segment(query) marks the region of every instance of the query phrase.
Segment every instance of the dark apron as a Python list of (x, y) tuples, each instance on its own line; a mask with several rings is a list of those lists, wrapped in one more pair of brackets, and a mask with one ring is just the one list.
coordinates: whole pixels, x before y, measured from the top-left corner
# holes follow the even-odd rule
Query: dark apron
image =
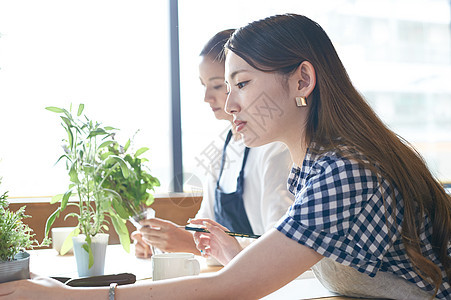
[(242, 233), (253, 234), (253, 232), (246, 213), (243, 200), (244, 176), (244, 169), (250, 148), (246, 147), (245, 150), (242, 165), (237, 182), (237, 187), (235, 192), (227, 193), (222, 192), (219, 184), (223, 171), (226, 155), (226, 149), (232, 136), (232, 131), (229, 131), (224, 145), (220, 170), (215, 192), (215, 203), (214, 207), (215, 215), (215, 220), (222, 225), (228, 228), (230, 231)]

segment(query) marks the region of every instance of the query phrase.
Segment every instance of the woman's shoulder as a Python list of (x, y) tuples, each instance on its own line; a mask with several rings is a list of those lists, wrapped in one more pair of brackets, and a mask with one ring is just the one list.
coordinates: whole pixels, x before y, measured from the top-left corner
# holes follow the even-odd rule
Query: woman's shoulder
[(351, 174), (355, 170), (365, 171), (368, 175), (377, 169), (377, 167), (372, 165), (365, 156), (353, 147), (351, 147), (344, 145), (338, 145), (333, 149), (325, 149), (322, 147), (313, 146), (308, 149), (304, 162), (304, 166), (310, 166), (311, 170), (320, 171), (333, 171), (334, 173), (343, 172)]

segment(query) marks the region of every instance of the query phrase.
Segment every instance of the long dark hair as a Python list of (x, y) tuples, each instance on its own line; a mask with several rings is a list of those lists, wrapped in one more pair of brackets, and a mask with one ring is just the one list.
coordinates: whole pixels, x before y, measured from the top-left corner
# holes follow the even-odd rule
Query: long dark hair
[(404, 140), (388, 129), (354, 87), (328, 36), (319, 25), (305, 16), (287, 14), (270, 17), (250, 24), (237, 30), (228, 41), (226, 48), (232, 51), (253, 67), (264, 72), (274, 72), (284, 75), (288, 75), (295, 71), (302, 61), (308, 61), (315, 67), (317, 84), (309, 98), (309, 109), (306, 127), (306, 143), (313, 142), (327, 151), (336, 148), (337, 141), (350, 145), (356, 150), (364, 155), (371, 164), (355, 158), (362, 164), (376, 171), (398, 189), (403, 199), (404, 216), (401, 235), (408, 255), (419, 275), (435, 285), (437, 292), (442, 282), (441, 269), (421, 253), (419, 231), (425, 215), (432, 221), (433, 227), (431, 243), (445, 270), (449, 281), (451, 277), (451, 258), (447, 255), (451, 234), (451, 197), (447, 195), (443, 188), (430, 172), (421, 156)]

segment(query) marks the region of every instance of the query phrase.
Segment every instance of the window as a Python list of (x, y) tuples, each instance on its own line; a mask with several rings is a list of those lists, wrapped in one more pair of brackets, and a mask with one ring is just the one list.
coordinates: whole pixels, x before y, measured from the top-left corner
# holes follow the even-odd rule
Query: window
[(111, 1), (107, 0), (93, 1), (29, 1), (2, 1), (0, 5), (0, 113), (0, 177), (4, 177), (1, 189), (10, 191), (9, 195), (23, 197), (55, 195), (66, 190), (68, 179), (64, 164), (53, 166), (62, 151), (60, 142), (65, 134), (56, 115), (43, 109), (47, 106), (69, 107), (70, 103), (85, 103), (85, 113), (91, 118), (121, 129), (117, 137), (123, 143), (139, 129), (134, 142), (137, 148), (145, 146), (151, 148), (146, 156), (150, 161), (151, 173), (162, 181), (161, 190), (167, 191), (171, 171), (169, 149), (170, 125), (168, 4), (164, 1)]
[[(123, 141), (140, 129), (135, 140), (136, 147), (148, 146), (151, 171), (163, 182), (159, 191), (168, 191), (171, 185), (170, 114), (168, 1), (83, 0), (75, 2), (47, 0), (39, 1), (1, 1), (0, 9), (0, 174), (3, 178), (2, 189), (10, 190), (10, 197), (52, 196), (66, 189), (67, 176), (63, 165), (52, 166), (61, 153), (60, 140), (65, 137), (56, 115), (44, 110), (46, 106), (86, 105), (85, 112), (92, 118), (120, 128), (119, 140)], [(197, 75), (198, 54), (205, 42), (218, 31), (242, 26), (253, 20), (280, 13), (293, 12), (307, 15), (321, 24), (328, 33), (357, 88), (362, 92), (384, 121), (395, 131), (414, 144), (423, 155), (439, 180), (451, 182), (451, 112), (450, 9), (448, 0), (388, 0), (371, 2), (363, 0), (325, 0), (320, 2), (292, 0), (279, 1), (276, 8), (273, 1), (221, 1), (193, 0), (179, 2), (179, 19), (183, 153), (185, 179), (196, 185), (205, 178), (209, 152), (221, 148), (227, 122), (218, 122), (203, 101), (203, 91)]]
[(397, 0), (373, 1), (358, 0), (330, 1), (278, 1), (276, 6), (273, 1), (250, 1), (232, 0), (225, 2), (202, 0), (179, 2), (180, 25), (181, 71), (182, 84), (181, 89), (184, 159), (184, 170), (201, 178), (206, 175), (205, 169), (199, 160), (211, 145), (222, 148), (222, 135), (228, 123), (216, 121), (203, 100), (203, 90), (199, 82), (197, 71), (198, 55), (203, 45), (218, 31), (241, 26), (251, 21), (276, 14), (289, 12), (303, 14), (318, 22), (325, 29), (335, 46), (357, 89), (362, 92), (385, 123), (415, 146), (424, 157), (434, 174), (443, 182), (451, 182), (451, 90), (450, 9), (448, 0), (419, 1)]

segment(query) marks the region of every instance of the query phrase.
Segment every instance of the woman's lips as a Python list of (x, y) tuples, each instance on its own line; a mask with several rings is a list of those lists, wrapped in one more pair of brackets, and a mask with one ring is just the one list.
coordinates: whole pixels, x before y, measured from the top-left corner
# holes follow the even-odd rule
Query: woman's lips
[(248, 122), (237, 120), (235, 120), (234, 123), (236, 127), (236, 131), (238, 132), (242, 131), (245, 126), (247, 123)]

